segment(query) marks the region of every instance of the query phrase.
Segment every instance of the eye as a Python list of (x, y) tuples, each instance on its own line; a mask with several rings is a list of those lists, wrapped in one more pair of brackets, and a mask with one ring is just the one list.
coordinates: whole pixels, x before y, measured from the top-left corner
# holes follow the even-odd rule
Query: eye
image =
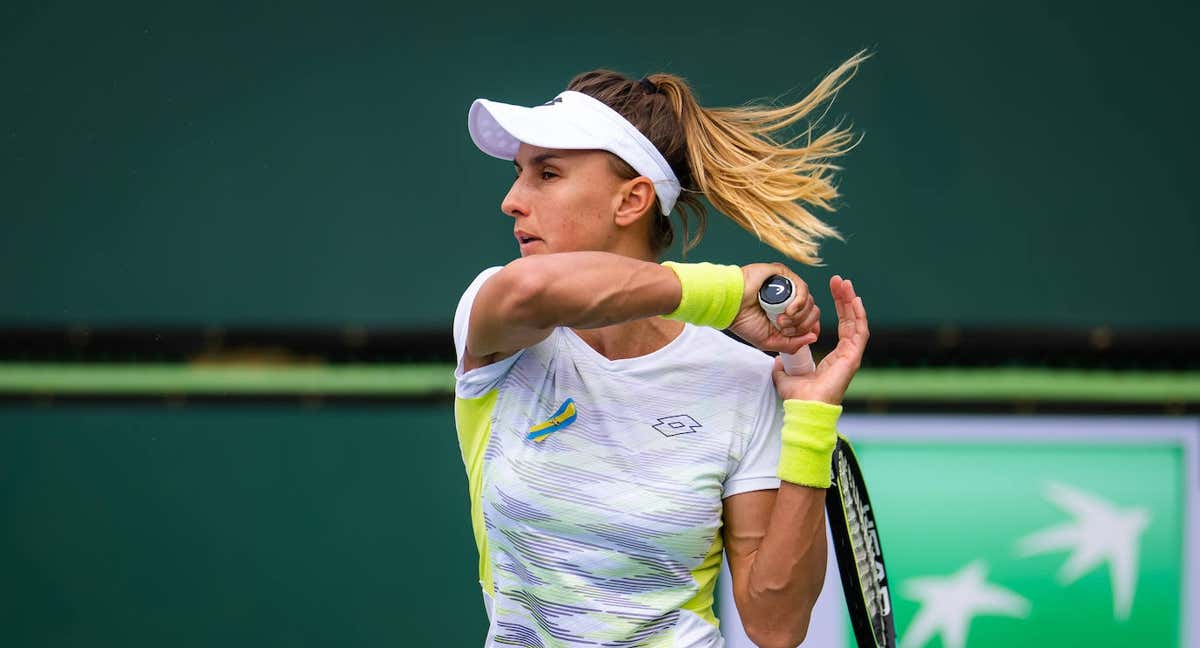
[(544, 180), (548, 180), (554, 177), (559, 177), (555, 173), (551, 171), (546, 170), (541, 172), (541, 178)]

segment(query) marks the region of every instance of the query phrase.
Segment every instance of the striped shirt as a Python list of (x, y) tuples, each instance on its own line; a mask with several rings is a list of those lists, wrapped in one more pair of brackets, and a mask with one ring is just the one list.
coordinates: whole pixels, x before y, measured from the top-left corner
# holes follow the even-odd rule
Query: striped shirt
[(462, 367), (471, 305), (480, 287), (499, 267), (482, 272), (463, 295), (455, 316), (454, 335), (460, 364), (456, 372), (456, 424), (468, 481), (482, 588), (490, 624), (485, 646), (657, 646), (716, 647), (724, 645), (711, 605), (722, 554), (722, 499), (741, 492), (778, 488), (777, 468), (782, 410), (771, 381), (772, 358), (711, 329), (688, 325), (672, 342), (645, 356), (609, 361), (566, 327), (557, 328), (545, 340), (497, 363), (465, 372)]

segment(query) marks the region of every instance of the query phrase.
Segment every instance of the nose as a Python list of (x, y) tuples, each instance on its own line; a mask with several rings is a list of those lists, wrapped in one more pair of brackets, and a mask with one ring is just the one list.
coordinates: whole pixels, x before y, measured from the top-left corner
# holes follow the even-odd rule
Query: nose
[(513, 184), (509, 191), (503, 200), (501, 206), (501, 210), (506, 214), (515, 218), (528, 215), (528, 204), (521, 186), (519, 178)]

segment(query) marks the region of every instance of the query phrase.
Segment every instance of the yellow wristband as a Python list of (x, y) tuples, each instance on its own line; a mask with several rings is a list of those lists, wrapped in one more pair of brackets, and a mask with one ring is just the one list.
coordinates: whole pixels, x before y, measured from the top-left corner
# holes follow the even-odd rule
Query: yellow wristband
[(782, 433), (782, 444), (777, 476), (782, 480), (816, 488), (828, 488), (831, 483), (831, 461), (837, 438), (836, 423), (842, 411), (842, 406), (817, 401), (785, 400)]
[(672, 312), (662, 317), (720, 329), (727, 328), (733, 321), (739, 311), (743, 294), (744, 280), (740, 267), (735, 265), (719, 265), (708, 263), (679, 263), (667, 261), (662, 264), (675, 272), (681, 282), (682, 297), (678, 307)]

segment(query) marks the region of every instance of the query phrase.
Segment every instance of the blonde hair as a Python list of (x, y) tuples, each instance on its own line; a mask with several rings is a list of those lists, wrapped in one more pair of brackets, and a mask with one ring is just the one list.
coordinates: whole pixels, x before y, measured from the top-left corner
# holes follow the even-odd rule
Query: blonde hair
[[(567, 87), (593, 96), (623, 115), (659, 149), (679, 178), (683, 191), (676, 205), (683, 231), (684, 252), (695, 247), (704, 233), (707, 218), (699, 194), (704, 195), (717, 209), (772, 248), (803, 264), (820, 265), (819, 238), (841, 238), (837, 230), (812, 214), (806, 205), (833, 212), (832, 201), (840, 195), (831, 177), (840, 168), (830, 161), (850, 151), (857, 143), (851, 131), (837, 126), (813, 138), (822, 114), (798, 135), (781, 141), (772, 135), (809, 116), (815, 109), (833, 99), (870, 55), (861, 50), (824, 77), (808, 95), (796, 103), (779, 107), (752, 105), (730, 108), (707, 108), (700, 106), (684, 78), (664, 73), (648, 75), (644, 81), (633, 81), (610, 70), (596, 70), (576, 76)], [(674, 236), (672, 225), (655, 204), (653, 244), (657, 252), (669, 246)], [(615, 168), (622, 177), (632, 178), (638, 175), (628, 164), (613, 156)], [(697, 221), (695, 236), (689, 237), (689, 220)]]

